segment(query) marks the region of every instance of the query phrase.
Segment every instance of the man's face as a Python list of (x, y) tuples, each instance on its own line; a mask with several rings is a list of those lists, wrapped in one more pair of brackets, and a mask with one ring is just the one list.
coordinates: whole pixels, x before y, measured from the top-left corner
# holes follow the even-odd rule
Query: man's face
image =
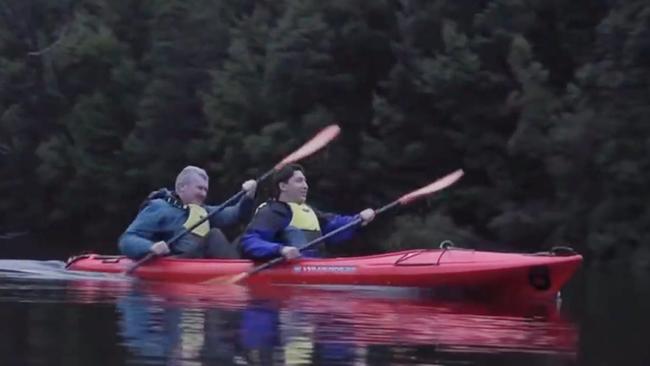
[(177, 193), (181, 199), (184, 204), (195, 204), (202, 205), (205, 201), (208, 191), (208, 181), (201, 177), (197, 175), (192, 175), (180, 188), (180, 189)]
[(279, 185), (280, 193), (282, 200), (287, 202), (302, 203), (306, 201), (308, 190), (308, 185), (305, 177), (302, 171), (296, 170), (293, 175), (286, 183), (280, 182)]

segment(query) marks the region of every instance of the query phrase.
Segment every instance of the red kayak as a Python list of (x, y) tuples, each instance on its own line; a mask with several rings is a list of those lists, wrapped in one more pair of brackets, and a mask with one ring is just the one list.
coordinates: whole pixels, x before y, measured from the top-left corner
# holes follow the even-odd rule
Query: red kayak
[[(443, 249), (425, 250), (410, 250), (370, 256), (320, 259), (298, 259), (279, 264), (245, 279), (249, 283), (300, 284), (319, 285), (362, 285), (441, 288), (447, 289), (462, 288), (477, 290), (489, 295), (504, 294), (510, 296), (533, 297), (547, 297), (555, 295), (574, 273), (582, 261), (582, 256), (567, 248), (540, 253), (526, 254), (477, 251), (452, 247)], [(167, 257), (155, 259), (137, 269), (132, 275), (146, 280), (197, 283), (236, 275), (251, 269), (256, 264), (248, 260), (204, 259), (182, 259)], [(68, 270), (112, 273), (123, 273), (133, 262), (126, 257), (88, 254), (70, 258), (67, 265)]]

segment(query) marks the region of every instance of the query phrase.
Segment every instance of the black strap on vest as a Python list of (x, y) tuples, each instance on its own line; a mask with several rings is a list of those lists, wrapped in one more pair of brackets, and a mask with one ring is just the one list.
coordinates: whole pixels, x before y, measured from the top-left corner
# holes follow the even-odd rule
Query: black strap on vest
[(161, 188), (157, 190), (150, 193), (147, 197), (141, 204), (138, 211), (141, 211), (151, 200), (158, 199), (162, 199), (169, 203), (169, 204), (173, 206), (181, 209), (185, 209), (185, 206), (180, 199), (176, 193), (165, 188)]

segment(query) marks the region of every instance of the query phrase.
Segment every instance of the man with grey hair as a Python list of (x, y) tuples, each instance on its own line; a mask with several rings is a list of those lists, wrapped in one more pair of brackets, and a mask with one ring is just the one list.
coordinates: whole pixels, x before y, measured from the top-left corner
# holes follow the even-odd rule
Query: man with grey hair
[(137, 216), (121, 236), (118, 243), (121, 253), (136, 261), (150, 253), (158, 255), (170, 254), (185, 258), (237, 258), (236, 246), (230, 244), (219, 228), (233, 225), (239, 222), (247, 221), (252, 216), (254, 205), (253, 199), (256, 191), (256, 180), (248, 180), (241, 185), (246, 194), (235, 204), (225, 208), (220, 212), (215, 214), (171, 245), (166, 244), (168, 240), (181, 231), (191, 227), (219, 207), (204, 204), (208, 192), (209, 178), (205, 170), (195, 166), (187, 166), (177, 175), (174, 192), (164, 188), (152, 193), (143, 204)]

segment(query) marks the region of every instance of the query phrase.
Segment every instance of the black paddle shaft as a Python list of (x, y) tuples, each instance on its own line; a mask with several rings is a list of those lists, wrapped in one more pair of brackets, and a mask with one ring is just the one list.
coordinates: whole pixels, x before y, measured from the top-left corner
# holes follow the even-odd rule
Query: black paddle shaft
[[(362, 219), (358, 217), (347, 224), (340, 227), (322, 236), (317, 238), (306, 244), (306, 245), (299, 249), (300, 252), (307, 250), (341, 232), (361, 223)], [(248, 276), (252, 275), (268, 268), (276, 264), (283, 262), (286, 259), (282, 256), (280, 256), (259, 266), (254, 268), (247, 273), (247, 277)], [(375, 215), (380, 214), (400, 204), (400, 200), (396, 200), (380, 208), (375, 211)]]
[[(189, 227), (183, 230), (174, 236), (168, 241), (166, 243), (170, 245), (178, 240), (183, 236), (193, 230), (216, 214), (222, 211), (227, 207), (238, 201), (247, 191), (241, 190), (236, 194), (231, 197), (207, 215)], [(256, 180), (258, 184), (267, 178), (276, 171), (272, 168)]]
[[(168, 246), (170, 246), (182, 237), (193, 230), (218, 213), (222, 211), (227, 207), (238, 201), (246, 192), (243, 189), (220, 205), (207, 215), (189, 227), (182, 230), (166, 242)], [(124, 272), (129, 275), (136, 269), (156, 256), (154, 253), (148, 253), (147, 255), (136, 262)], [(258, 184), (275, 172), (275, 167), (265, 173), (256, 180)]]
[[(291, 154), (287, 156), (279, 163), (256, 180), (259, 183), (264, 180), (287, 164), (294, 162), (312, 154), (326, 145), (338, 135), (340, 131), (340, 127), (334, 123), (322, 130), (310, 140), (303, 145)], [(184, 235), (193, 230), (211, 217), (242, 197), (246, 192), (242, 190), (218, 207), (212, 212), (194, 224), (178, 233), (167, 242), (168, 246)], [(150, 253), (138, 261), (125, 271), (126, 274), (130, 274), (138, 267), (156, 256), (154, 253)]]

